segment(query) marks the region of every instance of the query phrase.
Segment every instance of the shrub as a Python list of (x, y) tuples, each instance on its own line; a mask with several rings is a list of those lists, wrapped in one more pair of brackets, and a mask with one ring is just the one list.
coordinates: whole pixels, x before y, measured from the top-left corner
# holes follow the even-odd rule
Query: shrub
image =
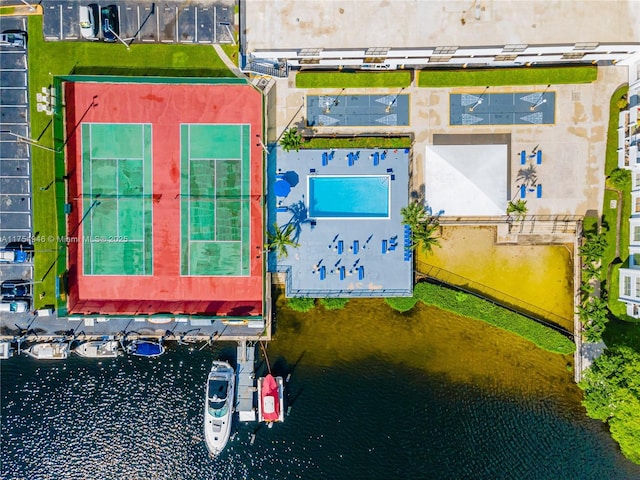
[(392, 308), (400, 312), (406, 312), (410, 310), (414, 307), (417, 302), (417, 299), (413, 297), (389, 297), (385, 298), (385, 302)]
[(533, 320), (473, 295), (466, 294), (441, 286), (425, 282), (420, 282), (414, 288), (414, 296), (426, 304), (470, 318), (483, 321), (489, 324), (510, 332), (530, 341), (541, 348), (551, 352), (563, 354), (572, 354), (575, 350), (575, 344), (560, 333)]
[(315, 307), (315, 298), (301, 298), (295, 297), (297, 298), (291, 298), (287, 299), (287, 305), (293, 310), (299, 312), (307, 312), (311, 310)]
[(327, 310), (335, 310), (344, 309), (349, 300), (348, 298), (320, 298), (320, 304)]

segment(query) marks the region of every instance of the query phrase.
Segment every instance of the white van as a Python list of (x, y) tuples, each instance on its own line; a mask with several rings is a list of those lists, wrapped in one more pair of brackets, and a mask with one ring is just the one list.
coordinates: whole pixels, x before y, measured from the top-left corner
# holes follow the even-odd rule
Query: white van
[(87, 6), (80, 6), (79, 13), (79, 22), (81, 34), (83, 38), (91, 40), (97, 40), (98, 38), (99, 25), (98, 20), (98, 4), (91, 4)]
[(4, 302), (4, 301), (0, 303), (0, 312), (19, 313), (24, 313), (28, 311), (29, 306), (26, 301), (16, 300), (18, 301)]

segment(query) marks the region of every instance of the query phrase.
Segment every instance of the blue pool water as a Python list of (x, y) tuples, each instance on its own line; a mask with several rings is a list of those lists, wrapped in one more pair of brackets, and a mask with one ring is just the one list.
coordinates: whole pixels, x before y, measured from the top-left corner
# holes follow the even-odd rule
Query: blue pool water
[(323, 217), (340, 218), (389, 218), (390, 188), (389, 175), (367, 175), (365, 176), (320, 176), (308, 177), (309, 216), (313, 218)]

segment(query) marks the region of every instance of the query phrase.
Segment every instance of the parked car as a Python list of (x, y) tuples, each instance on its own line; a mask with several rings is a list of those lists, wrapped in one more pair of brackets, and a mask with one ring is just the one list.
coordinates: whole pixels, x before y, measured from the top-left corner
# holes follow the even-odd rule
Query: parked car
[(3, 300), (10, 299), (17, 297), (28, 297), (30, 294), (30, 283), (25, 280), (5, 280), (0, 285), (0, 294), (3, 298)]
[(19, 300), (17, 301), (2, 301), (0, 304), (0, 312), (17, 313), (24, 313), (28, 311), (29, 305), (27, 301)]
[(23, 263), (27, 261), (28, 257), (27, 252), (21, 251), (17, 251), (6, 249), (2, 249), (4, 250), (0, 250), (0, 263)]
[(27, 34), (25, 31), (17, 30), (8, 30), (0, 34), (0, 45), (4, 46), (5, 45), (20, 48), (26, 47), (27, 41)]
[(99, 31), (99, 6), (96, 4), (90, 4), (87, 6), (80, 6), (79, 15), (79, 19), (80, 31), (83, 38), (91, 40), (97, 40)]
[(116, 5), (109, 5), (101, 9), (102, 21), (102, 27), (103, 37), (104, 41), (109, 42), (115, 42), (117, 39), (117, 35), (119, 35), (119, 31), (118, 10)]

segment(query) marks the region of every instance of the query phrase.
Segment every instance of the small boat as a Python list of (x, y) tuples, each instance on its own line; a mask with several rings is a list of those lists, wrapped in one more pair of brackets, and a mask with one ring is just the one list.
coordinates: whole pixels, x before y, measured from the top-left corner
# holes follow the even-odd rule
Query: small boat
[(225, 448), (230, 436), (234, 407), (235, 373), (229, 363), (221, 361), (214, 361), (207, 381), (204, 418), (204, 434), (207, 447), (212, 455), (217, 455)]
[(72, 351), (80, 356), (87, 358), (115, 358), (120, 354), (118, 341), (106, 339), (104, 340), (91, 341), (83, 342)]
[(159, 340), (159, 342), (150, 341), (146, 340), (136, 340), (127, 345), (127, 353), (137, 356), (152, 357), (156, 357), (162, 355), (165, 351), (165, 349)]
[(9, 359), (12, 354), (11, 343), (9, 342), (0, 342), (0, 359)]
[(259, 421), (268, 423), (270, 428), (274, 422), (284, 422), (284, 382), (282, 377), (274, 377), (269, 374), (262, 378), (258, 379), (258, 396), (259, 400), (258, 417)]
[(43, 360), (47, 360), (51, 359), (58, 360), (67, 359), (70, 351), (70, 344), (67, 342), (46, 342), (44, 343), (37, 343), (24, 350), (26, 354), (36, 359)]

